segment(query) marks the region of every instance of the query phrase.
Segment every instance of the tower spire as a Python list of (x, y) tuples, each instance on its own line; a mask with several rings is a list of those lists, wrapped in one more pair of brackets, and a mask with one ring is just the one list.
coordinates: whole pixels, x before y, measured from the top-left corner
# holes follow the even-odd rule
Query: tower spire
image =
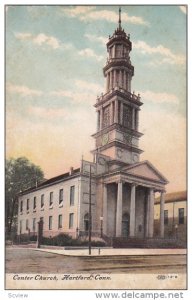
[(121, 7), (119, 7), (119, 28), (121, 31)]

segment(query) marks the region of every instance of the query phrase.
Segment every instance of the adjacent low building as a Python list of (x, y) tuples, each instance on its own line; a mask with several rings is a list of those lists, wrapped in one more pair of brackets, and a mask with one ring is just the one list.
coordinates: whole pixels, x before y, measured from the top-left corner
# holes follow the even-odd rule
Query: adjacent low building
[[(165, 237), (170, 238), (177, 238), (182, 241), (186, 241), (187, 237), (187, 192), (185, 191), (179, 191), (181, 192), (177, 192), (166, 194), (165, 198), (164, 209), (164, 231)], [(160, 198), (156, 198), (158, 199), (155, 199), (154, 211), (155, 225), (155, 236), (159, 236), (159, 228), (160, 206)]]

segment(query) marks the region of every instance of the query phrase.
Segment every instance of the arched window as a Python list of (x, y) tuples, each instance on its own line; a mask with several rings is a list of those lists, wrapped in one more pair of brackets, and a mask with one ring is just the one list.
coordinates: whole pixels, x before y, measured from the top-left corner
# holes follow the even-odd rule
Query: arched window
[(87, 212), (84, 216), (84, 230), (87, 231), (89, 230), (89, 215)]
[(128, 237), (129, 235), (129, 233), (130, 219), (129, 212), (128, 214), (127, 212), (123, 214), (122, 219), (122, 236), (124, 237)]

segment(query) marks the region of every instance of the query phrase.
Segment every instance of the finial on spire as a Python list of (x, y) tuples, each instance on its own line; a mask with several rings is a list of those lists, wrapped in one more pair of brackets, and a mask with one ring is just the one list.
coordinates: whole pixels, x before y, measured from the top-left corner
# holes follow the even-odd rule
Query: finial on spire
[(119, 7), (119, 29), (121, 29), (121, 7)]

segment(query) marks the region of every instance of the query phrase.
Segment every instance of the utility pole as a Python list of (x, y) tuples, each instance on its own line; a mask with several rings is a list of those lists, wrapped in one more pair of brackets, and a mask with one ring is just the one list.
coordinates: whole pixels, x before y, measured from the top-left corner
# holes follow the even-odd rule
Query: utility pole
[(91, 209), (91, 163), (90, 165), (89, 180), (89, 255), (91, 255), (91, 239), (92, 227), (91, 220), (92, 222)]

